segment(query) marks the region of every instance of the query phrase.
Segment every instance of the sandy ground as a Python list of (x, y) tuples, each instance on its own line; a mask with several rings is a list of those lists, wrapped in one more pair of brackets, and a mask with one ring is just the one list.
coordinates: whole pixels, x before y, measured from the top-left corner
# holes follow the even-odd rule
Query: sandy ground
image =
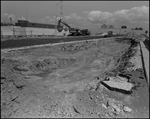
[[(43, 117), (47, 118), (54, 117), (60, 118), (64, 117), (85, 118), (90, 117), (95, 118), (116, 118), (123, 117), (127, 118), (132, 117), (149, 117), (149, 94), (146, 82), (144, 76), (140, 56), (139, 47), (138, 43), (132, 42), (128, 39), (117, 39), (112, 38), (105, 40), (83, 42), (81, 43), (64, 44), (53, 46), (48, 46), (37, 48), (31, 48), (5, 52), (1, 52), (1, 117), (4, 118), (28, 118)], [(128, 82), (135, 84), (131, 94), (127, 94), (122, 92), (111, 90), (104, 86), (101, 82), (108, 76), (115, 76), (118, 75), (122, 75), (128, 78)]]

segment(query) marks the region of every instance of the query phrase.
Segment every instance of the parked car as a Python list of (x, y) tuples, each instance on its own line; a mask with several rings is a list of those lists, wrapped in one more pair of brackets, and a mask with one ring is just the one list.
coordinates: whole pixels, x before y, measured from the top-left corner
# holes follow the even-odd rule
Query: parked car
[(109, 37), (113, 36), (113, 31), (108, 31), (108, 37)]

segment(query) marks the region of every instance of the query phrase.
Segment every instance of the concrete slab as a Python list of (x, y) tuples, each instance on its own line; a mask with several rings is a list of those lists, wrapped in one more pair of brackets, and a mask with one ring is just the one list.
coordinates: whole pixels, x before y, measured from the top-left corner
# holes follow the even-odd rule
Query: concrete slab
[(148, 85), (149, 87), (149, 51), (143, 42), (141, 40), (140, 44), (141, 50), (142, 56), (141, 54), (143, 61), (143, 63), (144, 67), (143, 65), (145, 72), (146, 76)]

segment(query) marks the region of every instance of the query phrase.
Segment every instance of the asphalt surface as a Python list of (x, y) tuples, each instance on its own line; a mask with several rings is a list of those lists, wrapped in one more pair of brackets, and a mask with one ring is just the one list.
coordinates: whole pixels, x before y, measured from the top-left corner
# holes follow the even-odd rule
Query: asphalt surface
[[(17, 48), (25, 46), (29, 46), (38, 45), (52, 43), (68, 42), (73, 41), (87, 40), (91, 39), (104, 38), (104, 36), (78, 36), (74, 37), (69, 37), (53, 38), (27, 38), (15, 40), (11, 40), (1, 41), (1, 49), (10, 48)], [(122, 36), (120, 35), (114, 35), (116, 36), (111, 36), (113, 37)]]

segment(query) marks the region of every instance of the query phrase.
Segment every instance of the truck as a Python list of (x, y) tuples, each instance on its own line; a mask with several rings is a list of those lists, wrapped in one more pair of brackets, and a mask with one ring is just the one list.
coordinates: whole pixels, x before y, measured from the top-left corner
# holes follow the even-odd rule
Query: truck
[(109, 37), (113, 36), (113, 31), (108, 31), (108, 37)]
[(113, 31), (107, 31), (109, 32), (102, 33), (101, 36), (108, 37), (114, 36), (113, 35)]
[(67, 36), (89, 36), (90, 35), (90, 31), (87, 29), (85, 29), (73, 28), (61, 19), (58, 21), (57, 29), (59, 33), (60, 32), (63, 30), (63, 26), (61, 24), (65, 25), (69, 30), (69, 33), (71, 33)]

